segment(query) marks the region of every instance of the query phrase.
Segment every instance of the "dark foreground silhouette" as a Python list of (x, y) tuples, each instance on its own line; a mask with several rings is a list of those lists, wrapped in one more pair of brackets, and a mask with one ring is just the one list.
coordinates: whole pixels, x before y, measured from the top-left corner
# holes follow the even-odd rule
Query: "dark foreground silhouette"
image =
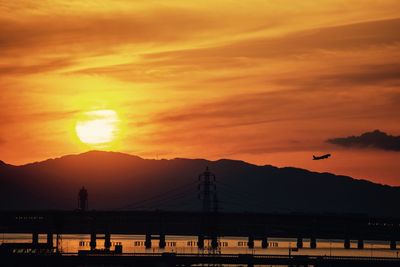
[(0, 162), (0, 209), (77, 209), (77, 190), (85, 185), (89, 192), (89, 209), (193, 210), (197, 211), (201, 210), (201, 203), (198, 199), (198, 176), (208, 165), (217, 178), (217, 187), (220, 211), (283, 212), (306, 212), (359, 213), (378, 215), (398, 216), (398, 201), (400, 197), (400, 188), (381, 185), (363, 180), (357, 180), (350, 177), (333, 175), (328, 173), (317, 173), (295, 168), (279, 168), (271, 166), (257, 166), (240, 161), (228, 160), (209, 161), (200, 159), (149, 160), (135, 156), (119, 153), (93, 151), (78, 155), (72, 155), (22, 166), (13, 166)]

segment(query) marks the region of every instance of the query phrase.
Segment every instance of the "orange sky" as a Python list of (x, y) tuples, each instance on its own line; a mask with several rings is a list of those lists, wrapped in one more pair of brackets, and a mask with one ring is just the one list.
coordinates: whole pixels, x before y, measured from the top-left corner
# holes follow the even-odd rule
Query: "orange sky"
[[(113, 144), (102, 149), (126, 152), (149, 158), (199, 157), (211, 159), (226, 158), (240, 159), (254, 163), (299, 167), (369, 179), (376, 182), (400, 185), (400, 153), (372, 150), (342, 149), (323, 142), (329, 138), (356, 135), (376, 129), (400, 136), (400, 4), (398, 0), (377, 1), (373, 0), (231, 1), (72, 1), (0, 1), (0, 159), (9, 163), (18, 164), (99, 148), (81, 143), (75, 133), (75, 125), (83, 113), (95, 110), (112, 110), (118, 113), (121, 129)], [(333, 153), (332, 159), (317, 162), (310, 160), (311, 154)]]

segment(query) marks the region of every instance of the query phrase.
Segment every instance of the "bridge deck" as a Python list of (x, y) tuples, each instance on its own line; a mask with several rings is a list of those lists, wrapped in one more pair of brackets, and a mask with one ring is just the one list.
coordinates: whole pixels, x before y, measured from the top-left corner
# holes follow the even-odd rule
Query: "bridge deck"
[(312, 237), (322, 239), (357, 239), (386, 241), (391, 240), (400, 240), (400, 218), (387, 218), (371, 217), (364, 215), (312, 214), (290, 213), (272, 213), (268, 214), (246, 213), (223, 213), (215, 214), (211, 213), (207, 215), (197, 212), (138, 211), (89, 211), (85, 212), (75, 211), (0, 211), (0, 232), (7, 233), (49, 233), (72, 234), (108, 233), (113, 234), (131, 234), (197, 235), (211, 233), (216, 233), (220, 236), (238, 236), (246, 237), (251, 236), (255, 238), (272, 237), (293, 238), (302, 237), (307, 238)]

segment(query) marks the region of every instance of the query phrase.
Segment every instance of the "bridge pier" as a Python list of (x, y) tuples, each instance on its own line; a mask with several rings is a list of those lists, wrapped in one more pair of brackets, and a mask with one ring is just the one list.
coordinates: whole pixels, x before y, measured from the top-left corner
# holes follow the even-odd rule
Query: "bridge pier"
[(315, 237), (311, 237), (310, 240), (310, 248), (312, 249), (316, 249), (317, 247), (317, 242)]
[(105, 250), (110, 250), (111, 246), (111, 237), (110, 233), (105, 233), (104, 244)]
[(212, 249), (217, 249), (219, 244), (218, 245), (218, 240), (217, 236), (212, 236), (211, 239), (211, 245)]
[(51, 247), (53, 247), (53, 233), (47, 233), (47, 244)]
[(300, 236), (298, 239), (297, 237), (297, 244), (296, 244), (298, 249), (304, 248), (303, 247), (303, 240)]
[(350, 249), (351, 245), (350, 239), (346, 238), (344, 241), (344, 248), (346, 249)]
[(166, 246), (166, 239), (164, 234), (160, 234), (159, 239), (159, 248), (164, 249)]
[(199, 249), (204, 249), (204, 237), (203, 235), (199, 235), (198, 238), (197, 245)]
[(90, 248), (91, 250), (95, 250), (96, 248), (96, 240), (97, 236), (96, 238), (96, 233), (91, 233), (90, 240)]
[(253, 249), (254, 247), (254, 237), (253, 236), (249, 236), (248, 239), (248, 248)]
[(147, 233), (149, 234), (146, 234), (145, 239), (145, 247), (146, 249), (150, 249), (152, 247), (151, 240), (151, 234)]
[(363, 239), (359, 239), (357, 244), (357, 248), (359, 249), (363, 249), (364, 247), (364, 240)]
[(39, 242), (39, 234), (37, 233), (33, 233), (32, 236), (32, 244), (37, 245)]
[(390, 243), (390, 249), (392, 250), (396, 250), (397, 246), (396, 248), (396, 240), (391, 240)]
[(268, 243), (268, 239), (269, 238), (266, 237), (262, 238), (261, 242), (261, 246), (263, 249), (267, 249), (269, 245)]

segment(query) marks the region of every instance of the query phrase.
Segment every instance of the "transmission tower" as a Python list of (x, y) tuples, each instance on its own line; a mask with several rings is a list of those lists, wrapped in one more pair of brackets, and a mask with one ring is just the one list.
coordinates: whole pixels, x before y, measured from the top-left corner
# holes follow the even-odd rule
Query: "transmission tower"
[(86, 188), (84, 187), (82, 187), (79, 192), (78, 195), (78, 210), (85, 211), (89, 210), (88, 209), (88, 192)]
[(212, 173), (210, 172), (208, 167), (207, 166), (205, 172), (201, 173), (199, 176), (199, 197), (202, 201), (202, 209), (203, 213), (210, 213), (211, 211), (216, 212), (218, 211), (218, 202), (216, 186), (216, 176)]
[(207, 166), (205, 171), (199, 175), (199, 184), (198, 188), (199, 192), (199, 198), (202, 202), (203, 219), (202, 223), (204, 238), (206, 238), (208, 242), (204, 248), (204, 252), (208, 252), (208, 254), (216, 255), (221, 253), (220, 241), (218, 234), (218, 212), (219, 206), (216, 183), (216, 176), (210, 172)]

